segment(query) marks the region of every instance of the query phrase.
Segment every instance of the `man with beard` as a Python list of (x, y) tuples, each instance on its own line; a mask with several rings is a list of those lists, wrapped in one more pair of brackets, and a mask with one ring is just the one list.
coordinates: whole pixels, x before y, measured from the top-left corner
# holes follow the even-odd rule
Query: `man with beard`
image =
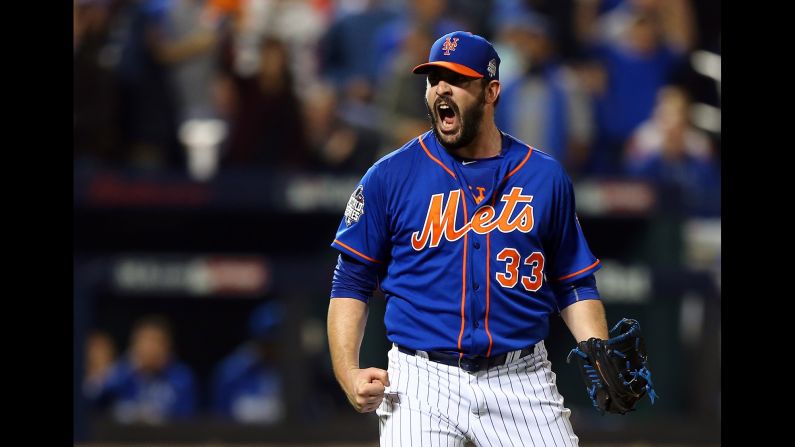
[[(532, 445), (576, 446), (578, 442), (557, 387), (544, 344), (552, 313), (560, 315), (577, 341), (608, 338), (606, 319), (593, 274), (602, 265), (591, 253), (576, 219), (572, 183), (557, 160), (497, 129), (493, 114), (500, 96), (499, 57), (489, 41), (467, 32), (453, 32), (438, 39), (431, 48), (429, 62), (415, 67), (413, 72), (427, 75), (425, 100), (432, 128), (372, 165), (352, 194), (332, 246), (341, 252), (334, 274), (328, 318), (329, 343), (335, 375), (353, 407), (360, 412), (378, 411), (381, 446), (404, 445)], [(378, 286), (386, 298), (385, 324), (391, 347), (388, 370), (359, 367), (359, 351), (368, 312), (368, 301)]]

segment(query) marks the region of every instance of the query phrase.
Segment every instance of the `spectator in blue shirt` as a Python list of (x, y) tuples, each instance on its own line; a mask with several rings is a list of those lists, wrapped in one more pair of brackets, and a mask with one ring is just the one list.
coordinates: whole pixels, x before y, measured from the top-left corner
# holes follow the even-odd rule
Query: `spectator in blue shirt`
[(499, 37), (504, 44), (512, 47), (520, 62), (525, 68), (519, 77), (511, 81), (505, 81), (500, 105), (496, 110), (495, 120), (500, 129), (524, 141), (532, 141), (536, 148), (548, 153), (562, 163), (574, 177), (579, 173), (586, 159), (592, 135), (592, 117), (591, 104), (586, 91), (572, 69), (562, 64), (556, 53), (553, 25), (546, 17), (527, 11), (513, 11), (498, 20)]
[[(600, 175), (615, 175), (620, 173), (622, 151), (627, 139), (637, 126), (650, 117), (658, 89), (670, 82), (686, 67), (686, 55), (693, 47), (693, 24), (689, 17), (689, 2), (672, 0), (664, 2), (624, 2), (609, 15), (615, 16), (613, 31), (600, 33), (594, 31), (609, 20), (593, 18), (580, 21), (580, 37), (589, 55), (601, 72), (601, 85), (593, 91), (596, 131), (596, 137), (588, 173)], [(596, 2), (582, 2), (589, 5)]]
[(362, 79), (371, 84), (375, 79), (376, 54), (374, 43), (374, 37), (379, 28), (395, 19), (397, 12), (393, 9), (385, 5), (385, 0), (368, 0), (363, 2), (363, 8), (359, 11), (342, 15), (336, 18), (326, 33), (319, 42), (319, 61), (323, 74), (338, 88), (342, 88), (350, 82), (357, 79)]
[(278, 303), (270, 301), (255, 309), (249, 320), (250, 339), (221, 361), (215, 369), (212, 384), (213, 408), (217, 415), (242, 423), (274, 424), (282, 421), (285, 415), (285, 407), (282, 392), (282, 379), (276, 362), (279, 327), (282, 320), (282, 310)]
[(115, 420), (121, 423), (137, 423), (160, 424), (171, 420), (188, 418), (194, 415), (196, 403), (196, 393), (194, 375), (188, 366), (179, 362), (174, 358), (172, 333), (169, 322), (161, 316), (147, 316), (136, 322), (132, 332), (130, 349), (124, 357), (115, 363), (103, 383), (87, 389), (87, 396), (96, 406), (109, 408)]
[(85, 343), (85, 364), (83, 382), (84, 395), (93, 395), (106, 383), (116, 361), (116, 349), (113, 341), (109, 334), (100, 330), (94, 330), (88, 336)]
[(715, 217), (720, 215), (720, 172), (710, 139), (707, 134), (691, 125), (689, 118), (689, 97), (681, 87), (667, 86), (660, 90), (652, 118), (644, 123), (635, 131), (626, 148), (624, 161), (626, 173), (634, 177), (649, 181), (657, 188), (660, 205), (665, 212), (688, 216)]

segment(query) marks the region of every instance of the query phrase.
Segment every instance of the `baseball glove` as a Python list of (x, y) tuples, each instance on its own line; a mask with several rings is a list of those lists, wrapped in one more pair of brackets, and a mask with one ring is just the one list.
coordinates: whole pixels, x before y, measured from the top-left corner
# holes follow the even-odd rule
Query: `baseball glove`
[(577, 347), (571, 350), (567, 358), (569, 364), (573, 356), (578, 361), (579, 367), (586, 385), (587, 392), (595, 408), (601, 413), (611, 413), (624, 414), (635, 409), (637, 402), (647, 393), (653, 405), (657, 397), (651, 379), (651, 373), (647, 366), (647, 355), (639, 324), (636, 320), (624, 318), (610, 330), (608, 340), (593, 338), (578, 343)]

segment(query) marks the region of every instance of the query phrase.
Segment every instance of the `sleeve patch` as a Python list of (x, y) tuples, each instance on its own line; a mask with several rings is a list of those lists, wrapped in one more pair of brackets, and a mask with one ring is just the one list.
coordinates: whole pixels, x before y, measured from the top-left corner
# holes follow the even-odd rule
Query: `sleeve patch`
[(358, 222), (364, 213), (364, 206), (363, 185), (359, 185), (352, 194), (347, 204), (346, 209), (344, 214), (346, 226), (350, 227), (354, 223)]

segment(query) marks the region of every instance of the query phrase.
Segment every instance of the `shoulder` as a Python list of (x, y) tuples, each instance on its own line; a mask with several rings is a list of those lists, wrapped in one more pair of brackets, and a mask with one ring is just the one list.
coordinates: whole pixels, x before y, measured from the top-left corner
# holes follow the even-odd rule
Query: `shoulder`
[(571, 180), (560, 162), (551, 155), (538, 147), (532, 146), (516, 138), (506, 134), (507, 137), (514, 140), (510, 150), (515, 151), (514, 159), (514, 163), (519, 162), (520, 164), (522, 159), (526, 158), (526, 162), (517, 170), (515, 175), (521, 176), (522, 181), (532, 181), (540, 191), (546, 190), (555, 195), (560, 194), (567, 195), (572, 186)]
[[(529, 144), (509, 134), (502, 132), (508, 138), (511, 143), (510, 149), (517, 152), (517, 155), (521, 157), (527, 157), (527, 166), (532, 168), (532, 171), (536, 176), (539, 170), (551, 174), (565, 173), (564, 169), (559, 161), (541, 148)], [(527, 154), (528, 148), (531, 153)]]
[(429, 137), (433, 139), (432, 131), (428, 131), (428, 132), (413, 138), (405, 143), (399, 148), (385, 155), (374, 164), (374, 167), (380, 165), (385, 167), (406, 161), (416, 155), (418, 152), (423, 150), (423, 143), (419, 140), (427, 141)]
[(371, 181), (374, 177), (380, 181), (397, 174), (402, 175), (407, 167), (414, 163), (418, 154), (421, 154), (424, 150), (420, 139), (427, 140), (427, 136), (430, 132), (418, 136), (407, 142), (399, 148), (383, 156), (372, 165), (365, 174), (365, 178)]

